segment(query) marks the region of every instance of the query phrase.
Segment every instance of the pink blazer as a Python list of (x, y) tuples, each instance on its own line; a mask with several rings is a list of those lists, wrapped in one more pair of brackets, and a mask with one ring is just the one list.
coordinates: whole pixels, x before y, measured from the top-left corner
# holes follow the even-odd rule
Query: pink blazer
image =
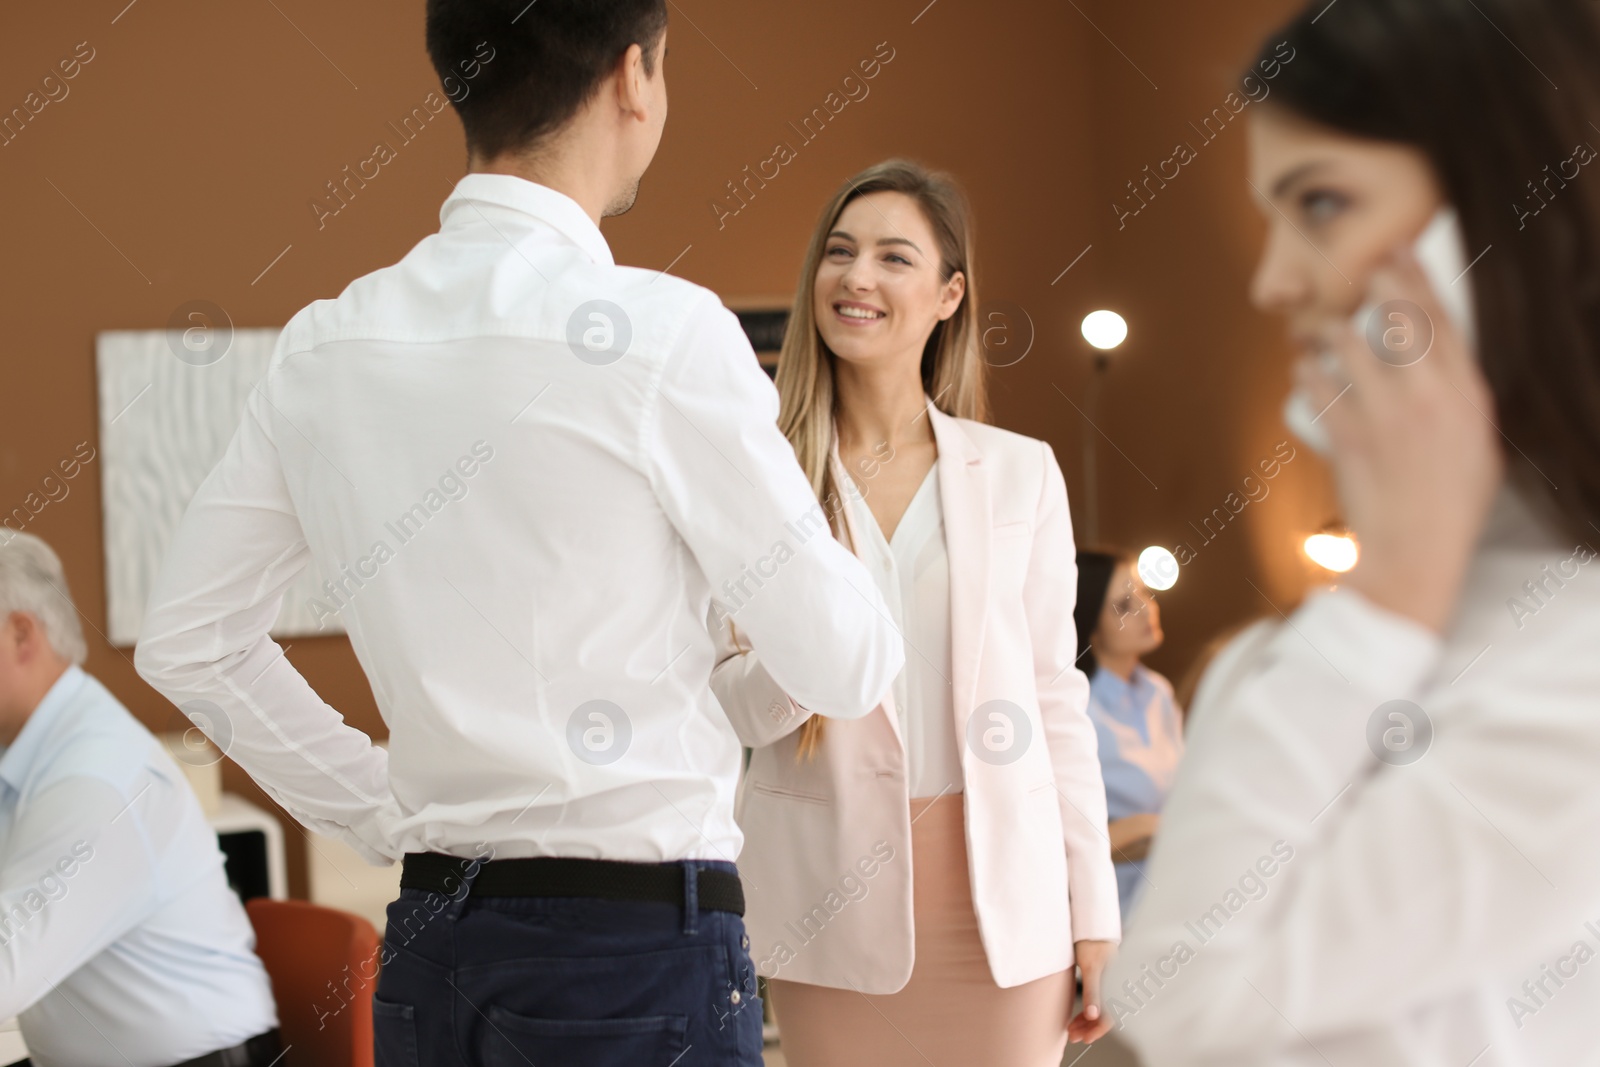
[[(981, 936), (997, 986), (1013, 986), (1072, 967), (1076, 939), (1120, 940), (1119, 910), (1095, 730), (1086, 710), (1090, 686), (1075, 664), (1075, 551), (1064, 478), (1046, 443), (940, 412), (930, 404), (950, 566), (954, 724), (961, 752), (972, 891)], [(776, 685), (736, 629), (724, 624), (712, 686), (751, 757), (735, 805), (746, 840), (738, 862), (745, 882), (750, 950), (760, 975), (874, 993), (893, 993), (906, 985), (913, 967), (913, 897), (906, 753), (890, 698), (859, 720), (828, 720), (819, 752), (809, 761), (797, 762), (798, 728), (808, 715)]]

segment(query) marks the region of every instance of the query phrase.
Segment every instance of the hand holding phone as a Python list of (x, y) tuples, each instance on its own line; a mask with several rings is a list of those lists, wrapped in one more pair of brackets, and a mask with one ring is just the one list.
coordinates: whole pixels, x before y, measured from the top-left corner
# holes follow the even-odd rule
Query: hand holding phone
[(1315, 416), (1313, 432), (1325, 432), (1343, 516), (1358, 540), (1361, 558), (1344, 583), (1378, 605), (1442, 633), (1447, 626), (1490, 506), (1503, 478), (1505, 460), (1494, 416), (1495, 398), (1476, 358), (1472, 309), (1459, 237), (1447, 217), (1435, 220), (1412, 247), (1399, 250), (1370, 274), (1368, 306), (1351, 321), (1332, 323), (1325, 337), (1326, 357), (1299, 367), (1300, 390)]
[[(1447, 206), (1439, 209), (1412, 245), (1412, 254), (1427, 279), (1438, 304), (1469, 346), (1476, 348), (1475, 305), (1470, 284), (1464, 276), (1468, 266), (1458, 220), (1454, 209)], [(1295, 387), (1289, 394), (1284, 405), (1283, 418), (1289, 429), (1313, 450), (1325, 456), (1331, 452), (1332, 444), (1321, 422), (1321, 411), (1313, 406), (1305, 390)], [(1369, 297), (1350, 320), (1358, 334), (1369, 334), (1373, 327), (1373, 316), (1379, 313), (1381, 307)], [(1339, 375), (1337, 357), (1326, 349), (1319, 358), (1324, 373)], [(1387, 324), (1378, 324), (1381, 331)]]

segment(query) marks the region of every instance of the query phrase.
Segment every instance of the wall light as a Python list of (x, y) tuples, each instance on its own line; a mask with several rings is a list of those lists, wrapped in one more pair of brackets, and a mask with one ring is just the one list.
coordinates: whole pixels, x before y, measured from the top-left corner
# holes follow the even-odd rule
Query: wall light
[(1137, 568), (1140, 577), (1146, 586), (1157, 591), (1169, 590), (1176, 583), (1179, 572), (1179, 565), (1174, 555), (1167, 549), (1159, 546), (1151, 546), (1144, 549), (1138, 557)]
[(1090, 544), (1098, 539), (1098, 496), (1096, 451), (1097, 420), (1102, 381), (1110, 367), (1113, 353), (1128, 337), (1128, 326), (1123, 317), (1116, 312), (1102, 309), (1090, 313), (1081, 322), (1082, 337), (1096, 350), (1092, 357), (1093, 373), (1088, 382), (1084, 400), (1083, 454), (1084, 470), (1085, 519), (1082, 530)]
[(1346, 573), (1354, 567), (1359, 557), (1359, 549), (1356, 540), (1348, 534), (1321, 532), (1307, 537), (1304, 542), (1303, 549), (1307, 557), (1323, 569), (1336, 573)]
[(1121, 314), (1108, 310), (1098, 310), (1091, 313), (1083, 319), (1081, 326), (1082, 335), (1087, 342), (1096, 348), (1105, 351), (1115, 349), (1123, 343), (1128, 334), (1128, 326)]

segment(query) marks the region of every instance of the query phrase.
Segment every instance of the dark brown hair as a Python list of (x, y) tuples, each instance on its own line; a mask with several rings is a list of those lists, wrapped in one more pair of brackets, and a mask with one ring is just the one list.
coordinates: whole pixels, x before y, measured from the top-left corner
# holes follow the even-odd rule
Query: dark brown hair
[(1098, 671), (1098, 662), (1092, 649), (1092, 637), (1098, 627), (1110, 589), (1111, 581), (1119, 565), (1136, 566), (1135, 558), (1131, 552), (1118, 549), (1080, 549), (1076, 554), (1077, 580), (1077, 593), (1073, 613), (1077, 639), (1076, 664), (1088, 678), (1092, 679)]
[(1561, 165), (1600, 141), (1600, 16), (1590, 0), (1376, 0), (1317, 0), (1268, 39), (1260, 58), (1268, 59), (1286, 39), (1294, 58), (1283, 65), (1271, 99), (1298, 115), (1348, 134), (1413, 146), (1425, 154), (1461, 222), (1469, 259), (1483, 254), (1467, 276), (1475, 294), (1481, 364), (1492, 391), (1512, 477), (1550, 502), (1571, 535), (1600, 521), (1600, 165), (1564, 177)]

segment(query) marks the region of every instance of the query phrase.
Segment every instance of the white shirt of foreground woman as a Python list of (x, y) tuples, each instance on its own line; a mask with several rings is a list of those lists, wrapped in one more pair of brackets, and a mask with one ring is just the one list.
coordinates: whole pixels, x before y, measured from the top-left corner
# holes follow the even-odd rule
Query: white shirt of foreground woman
[(1590, 547), (1559, 541), (1514, 490), (1503, 487), (1468, 573), (1456, 616), (1443, 638), (1347, 589), (1317, 594), (1287, 620), (1259, 623), (1232, 643), (1208, 672), (1192, 710), (1188, 749), (1147, 872), (1150, 882), (1105, 985), (1117, 1027), (1152, 1064), (1458, 1067), (1594, 1063), (1600, 966), (1583, 967), (1600, 949), (1600, 795), (1595, 767), (1600, 766), (1600, 571)]

